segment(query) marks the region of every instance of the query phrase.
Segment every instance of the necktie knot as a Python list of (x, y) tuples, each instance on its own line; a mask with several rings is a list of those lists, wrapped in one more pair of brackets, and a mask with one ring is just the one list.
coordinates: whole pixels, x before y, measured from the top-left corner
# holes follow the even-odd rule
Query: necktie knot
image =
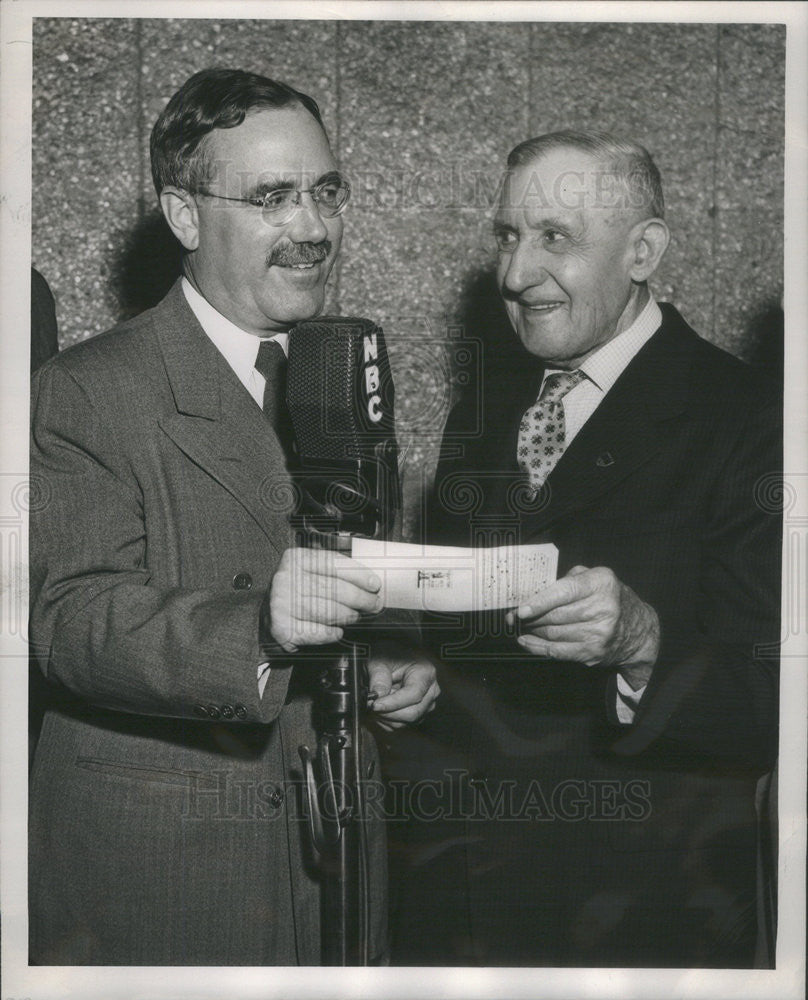
[(546, 378), (537, 402), (541, 404), (557, 403), (561, 399), (587, 376), (580, 369), (572, 372), (555, 372)]
[(286, 367), (286, 357), (280, 344), (275, 340), (262, 340), (259, 347), (255, 365), (256, 370), (261, 374), (268, 383), (274, 383)]

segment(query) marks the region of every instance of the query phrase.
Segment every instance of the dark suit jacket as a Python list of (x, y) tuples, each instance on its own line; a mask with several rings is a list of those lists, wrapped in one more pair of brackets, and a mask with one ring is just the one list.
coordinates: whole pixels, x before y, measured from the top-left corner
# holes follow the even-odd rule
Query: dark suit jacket
[(48, 359), (58, 353), (58, 333), (54, 298), (46, 280), (36, 269), (31, 268), (31, 348), (30, 361), (31, 373), (35, 372)]
[[(32, 374), (51, 357), (55, 356), (59, 351), (56, 313), (54, 297), (46, 280), (37, 270), (31, 267), (31, 319), (30, 342), (30, 369)], [(47, 686), (32, 657), (29, 672), (29, 768), (33, 758), (33, 753), (42, 723), (43, 714), (48, 695)]]
[(742, 965), (750, 963), (754, 942), (755, 823), (754, 780), (772, 764), (776, 750), (780, 529), (776, 477), (780, 470), (779, 395), (743, 364), (697, 337), (671, 306), (663, 306), (663, 326), (639, 352), (568, 448), (535, 501), (530, 500), (516, 464), (518, 419), (537, 394), (542, 370), (528, 359), (507, 370), (489, 356), (481, 395), (452, 414), (437, 478), (432, 540), (463, 544), (552, 541), (559, 547), (559, 576), (577, 564), (609, 567), (661, 616), (660, 656), (633, 725), (617, 722), (613, 671), (526, 657), (499, 615), (465, 616), (451, 625), (436, 621), (431, 632), (443, 659), (442, 704), (420, 739), (400, 754), (421, 762), (420, 775), (444, 780), (467, 806), (444, 823), (413, 824), (408, 888), (431, 883), (431, 900), (405, 897), (399, 937), (399, 960), (469, 962), (540, 965)]
[[(299, 744), (314, 745), (308, 669), (276, 661), (261, 699), (257, 679), (259, 603), (291, 538), (287, 516), (291, 495), (282, 450), (265, 417), (194, 319), (178, 283), (156, 308), (63, 354), (40, 370), (33, 385), (32, 475), (43, 499), (31, 516), (31, 635), (43, 670), (60, 697), (45, 719), (31, 778), (30, 863), (31, 960), (43, 964), (319, 964), (319, 891), (301, 818)], [(380, 953), (384, 936), (384, 846), (378, 826), (372, 836), (374, 954)]]

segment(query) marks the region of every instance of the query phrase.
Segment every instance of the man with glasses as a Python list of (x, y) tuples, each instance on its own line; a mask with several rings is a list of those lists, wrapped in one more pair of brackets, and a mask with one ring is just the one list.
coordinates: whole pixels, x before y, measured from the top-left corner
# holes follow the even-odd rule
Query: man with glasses
[[(379, 580), (344, 555), (294, 548), (288, 519), (289, 447), (282, 391), (287, 337), (292, 326), (321, 312), (328, 275), (339, 250), (349, 186), (339, 173), (315, 101), (283, 84), (245, 72), (219, 69), (197, 73), (174, 95), (154, 127), (151, 142), (153, 176), (165, 219), (184, 249), (182, 277), (157, 307), (103, 336), (81, 344), (42, 369), (33, 385), (32, 473), (49, 499), (31, 519), (31, 636), (42, 667), (59, 698), (44, 723), (32, 774), (30, 885), (31, 962), (39, 964), (317, 964), (320, 959), (320, 892), (295, 790), (301, 779), (299, 745), (313, 746), (312, 691), (319, 672), (305, 652), (341, 638), (343, 627), (380, 611)], [(401, 646), (372, 650), (369, 672), (378, 724), (390, 729), (422, 716), (435, 700), (434, 669)], [(385, 863), (382, 831), (375, 823), (370, 841), (372, 960), (382, 961), (385, 944)]]

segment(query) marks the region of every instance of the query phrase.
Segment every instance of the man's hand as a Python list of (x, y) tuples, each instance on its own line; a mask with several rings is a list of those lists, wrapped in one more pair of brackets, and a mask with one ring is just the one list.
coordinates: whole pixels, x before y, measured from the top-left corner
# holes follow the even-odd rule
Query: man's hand
[(512, 623), (513, 616), (521, 622), (523, 631), (517, 640), (523, 647), (537, 656), (619, 668), (634, 689), (647, 682), (659, 652), (659, 619), (654, 609), (645, 603), (609, 569), (578, 566), (509, 616)]
[(392, 645), (374, 648), (368, 665), (369, 681), (369, 704), (381, 729), (392, 730), (419, 720), (427, 713), (433, 710), (440, 691), (436, 678), (435, 666), (425, 657)]
[(379, 593), (381, 582), (377, 575), (347, 556), (333, 551), (289, 547), (284, 553), (279, 567), (272, 580), (268, 595), (269, 629), (273, 639), (287, 652), (296, 652), (300, 646), (328, 644), (342, 639), (343, 626), (356, 623), (362, 614), (375, 614), (383, 608)]

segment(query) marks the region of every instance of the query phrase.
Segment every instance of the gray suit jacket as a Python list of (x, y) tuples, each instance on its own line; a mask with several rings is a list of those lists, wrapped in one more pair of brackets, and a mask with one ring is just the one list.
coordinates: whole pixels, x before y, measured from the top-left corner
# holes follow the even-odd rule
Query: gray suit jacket
[[(46, 716), (31, 777), (30, 862), (31, 962), (48, 964), (318, 964), (320, 945), (320, 889), (307, 844), (301, 807), (299, 744), (313, 745), (310, 664), (275, 663), (262, 698), (257, 685), (259, 605), (291, 535), (287, 518), (291, 492), (282, 452), (266, 418), (196, 322), (178, 283), (156, 308), (53, 359), (34, 377), (31, 475), (41, 501), (31, 516), (31, 635), (42, 669), (54, 688), (54, 704)], [(378, 823), (372, 836), (374, 954), (384, 948), (384, 838)]]

